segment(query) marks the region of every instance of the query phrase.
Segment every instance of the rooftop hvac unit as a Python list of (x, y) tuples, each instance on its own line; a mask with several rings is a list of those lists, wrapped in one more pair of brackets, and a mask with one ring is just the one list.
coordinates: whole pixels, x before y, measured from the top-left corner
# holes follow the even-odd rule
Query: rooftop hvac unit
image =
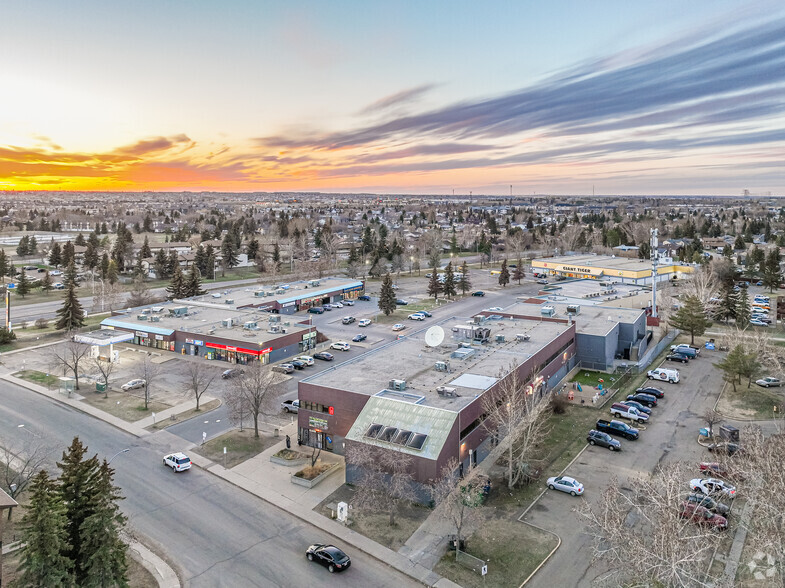
[(255, 291), (254, 294), (255, 297), (265, 297), (266, 295), (267, 294), (263, 291)]
[(543, 306), (541, 309), (541, 314), (544, 316), (552, 317), (556, 312), (556, 311), (555, 307), (551, 306)]
[(226, 304), (234, 304), (234, 299), (229, 299), (228, 297), (225, 301)]
[(159, 306), (154, 306), (156, 307), (151, 307), (151, 309), (150, 310), (155, 313), (163, 312), (164, 308)]
[(436, 371), (441, 372), (447, 372), (449, 368), (449, 363), (444, 361), (437, 361), (434, 366)]
[(187, 306), (181, 306), (179, 307), (174, 307), (169, 309), (169, 313), (175, 316), (184, 316), (188, 313), (188, 309)]
[(147, 316), (144, 314), (138, 314), (136, 318), (141, 321), (145, 321), (147, 320)]
[(151, 316), (150, 319), (151, 322), (160, 322), (161, 318), (160, 316)]
[(223, 319), (221, 322), (223, 327), (227, 327), (228, 328), (233, 326), (234, 319), (233, 318), (229, 318), (227, 319)]
[(529, 341), (530, 339), (530, 335), (526, 334), (516, 334), (516, 341), (521, 342)]
[(281, 316), (279, 315), (271, 315), (268, 317), (268, 321), (271, 323), (277, 323), (281, 321)]
[(269, 333), (273, 333), (276, 334), (280, 332), (280, 327), (276, 325), (272, 325), (268, 330)]
[(248, 321), (243, 324), (243, 328), (245, 329), (249, 329), (253, 330), (257, 328), (257, 322), (255, 321)]
[(321, 285), (319, 280), (310, 280), (309, 282), (308, 280), (308, 285), (313, 287)]
[(505, 341), (505, 336), (501, 334), (497, 334), (495, 337), (496, 344), (497, 343), (504, 343)]
[(576, 315), (580, 314), (580, 305), (574, 304), (570, 304), (572, 305), (567, 305), (566, 310), (568, 314)]
[(401, 391), (406, 390), (406, 380), (392, 379), (389, 383), (389, 388), (395, 391)]
[(215, 328), (211, 328), (208, 330), (208, 334), (213, 335), (215, 332)]

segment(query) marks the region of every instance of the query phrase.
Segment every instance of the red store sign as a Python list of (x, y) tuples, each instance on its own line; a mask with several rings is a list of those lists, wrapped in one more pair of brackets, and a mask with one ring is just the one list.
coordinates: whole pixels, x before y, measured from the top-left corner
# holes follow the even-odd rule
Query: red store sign
[(260, 356), (272, 352), (272, 346), (262, 350), (254, 350), (219, 344), (207, 342), (205, 347), (219, 349), (247, 354), (256, 356)]

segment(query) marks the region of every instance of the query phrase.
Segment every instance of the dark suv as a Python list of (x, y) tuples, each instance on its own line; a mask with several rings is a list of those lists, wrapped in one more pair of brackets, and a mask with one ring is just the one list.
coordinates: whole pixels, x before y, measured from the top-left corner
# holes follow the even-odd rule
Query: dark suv
[(636, 393), (642, 393), (650, 395), (660, 399), (663, 398), (665, 394), (663, 390), (652, 386), (646, 386), (636, 389)]
[(627, 396), (626, 400), (638, 402), (650, 408), (657, 406), (657, 398), (651, 395), (643, 393), (635, 393)]
[(601, 447), (606, 447), (612, 451), (621, 450), (621, 443), (606, 433), (598, 431), (592, 429), (588, 432), (587, 441), (590, 445), (597, 445)]

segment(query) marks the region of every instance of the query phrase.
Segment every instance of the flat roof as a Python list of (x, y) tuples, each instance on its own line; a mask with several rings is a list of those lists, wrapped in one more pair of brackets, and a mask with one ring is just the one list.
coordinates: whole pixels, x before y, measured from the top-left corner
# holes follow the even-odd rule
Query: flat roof
[[(619, 323), (631, 324), (638, 320), (640, 316), (646, 314), (642, 309), (587, 305), (580, 305), (580, 313), (572, 317), (578, 334), (597, 335), (606, 335)], [(519, 302), (505, 308), (504, 313), (528, 316), (539, 315), (543, 306), (551, 306), (556, 310), (552, 318), (568, 319), (567, 303), (544, 300), (541, 304), (525, 302)]]
[[(546, 258), (539, 258), (532, 261), (538, 263), (555, 264), (562, 264), (570, 266), (583, 267), (590, 267), (622, 271), (642, 271), (651, 269), (651, 261), (648, 259), (643, 259), (602, 255), (570, 255)], [(661, 263), (659, 267), (666, 267), (670, 265), (689, 265), (674, 261), (672, 264), (667, 264)]]
[(104, 345), (115, 344), (129, 340), (133, 338), (133, 333), (118, 332), (117, 330), (103, 328), (88, 333), (78, 334), (74, 335), (74, 341), (82, 343), (102, 346)]
[[(170, 335), (176, 331), (198, 335), (211, 336), (261, 346), (286, 334), (305, 332), (311, 329), (310, 325), (300, 323), (304, 319), (269, 313), (256, 309), (237, 310), (230, 307), (224, 308), (217, 305), (198, 305), (173, 301), (130, 309), (125, 313), (102, 320), (102, 326), (111, 326), (155, 334)], [(247, 328), (243, 325), (256, 322), (256, 328)], [(176, 309), (185, 309), (185, 313), (181, 315), (175, 314)], [(278, 332), (269, 332), (274, 327), (278, 327)], [(281, 333), (282, 328), (287, 332)]]
[[(391, 387), (391, 380), (404, 380), (406, 384), (405, 392), (423, 397), (422, 404), (458, 412), (493, 384), (498, 377), (509, 372), (512, 365), (520, 365), (569, 328), (567, 324), (547, 321), (522, 319), (486, 319), (478, 326), (490, 329), (489, 341), (484, 344), (475, 343), (466, 348), (467, 352), (465, 360), (451, 356), (466, 340), (459, 337), (460, 327), (467, 327), (475, 322), (469, 317), (452, 317), (436, 322), (428, 322), (422, 327), (404, 331), (401, 338), (302, 380), (301, 382), (338, 389), (371, 396)], [(443, 341), (437, 348), (425, 345), (425, 332), (434, 325), (442, 326), (445, 335)], [(449, 362), (449, 372), (436, 371), (435, 362)], [(437, 387), (455, 388), (454, 393), (439, 394)], [(519, 335), (528, 335), (528, 340), (516, 340)], [(504, 335), (504, 342), (496, 342), (497, 335)]]
[[(216, 306), (222, 308), (239, 309), (243, 307), (254, 306), (260, 307), (271, 306), (275, 303), (284, 304), (303, 298), (322, 296), (335, 291), (362, 287), (363, 281), (332, 277), (313, 280), (304, 280), (289, 282), (280, 281), (272, 284), (247, 286), (212, 291), (204, 295), (187, 299), (183, 301), (193, 304)], [(226, 302), (231, 299), (231, 303)], [(265, 293), (261, 295), (256, 293)]]
[(540, 296), (547, 296), (550, 301), (595, 305), (609, 303), (623, 298), (642, 294), (651, 296), (651, 287), (615, 282), (608, 287), (601, 285), (601, 281), (590, 279), (578, 279), (553, 282), (546, 288)]

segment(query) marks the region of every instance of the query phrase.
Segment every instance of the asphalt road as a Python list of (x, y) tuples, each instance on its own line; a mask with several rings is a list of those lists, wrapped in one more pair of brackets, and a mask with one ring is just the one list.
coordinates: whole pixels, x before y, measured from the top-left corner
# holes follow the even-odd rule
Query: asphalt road
[[(714, 367), (714, 362), (720, 360), (719, 353), (703, 350), (700, 357), (686, 365), (664, 366), (679, 369), (681, 377), (680, 384), (646, 382), (665, 391), (665, 396), (652, 411), (652, 416), (636, 442), (620, 439), (623, 451), (614, 453), (596, 446), (587, 448), (565, 473), (581, 481), (586, 489), (584, 496), (575, 498), (558, 491), (547, 491), (540, 501), (529, 511), (524, 520), (556, 533), (562, 538), (562, 546), (529, 583), (533, 587), (568, 586), (589, 587), (596, 578), (608, 570), (602, 563), (592, 564), (592, 540), (584, 531), (584, 522), (573, 510), (582, 499), (593, 503), (614, 476), (623, 481), (628, 478), (651, 473), (660, 461), (690, 461), (696, 464), (694, 477), (698, 477), (697, 463), (707, 459), (710, 454), (696, 442), (699, 429), (705, 426), (702, 416), (707, 408), (712, 407), (722, 383), (722, 372)], [(610, 418), (610, 403), (599, 412), (597, 418)], [(555, 476), (559, 472), (545, 472), (542, 487), (547, 477)], [(589, 431), (576, 431), (576, 435), (584, 435)], [(689, 490), (685, 479), (685, 495)]]
[(179, 571), (187, 586), (199, 587), (316, 586), (418, 586), (415, 582), (356, 550), (338, 543), (352, 558), (352, 567), (345, 573), (332, 576), (321, 566), (307, 562), (303, 551), (312, 542), (335, 543), (330, 536), (216, 477), (197, 468), (177, 475), (161, 465), (162, 454), (179, 448), (182, 440), (164, 431), (139, 439), (82, 413), (4, 381), (0, 405), (0, 443), (44, 435), (57, 447), (56, 459), (76, 435), (101, 457), (108, 457), (127, 447), (132, 450), (112, 461), (116, 471), (115, 480), (126, 499), (120, 503), (132, 529), (151, 539)]

